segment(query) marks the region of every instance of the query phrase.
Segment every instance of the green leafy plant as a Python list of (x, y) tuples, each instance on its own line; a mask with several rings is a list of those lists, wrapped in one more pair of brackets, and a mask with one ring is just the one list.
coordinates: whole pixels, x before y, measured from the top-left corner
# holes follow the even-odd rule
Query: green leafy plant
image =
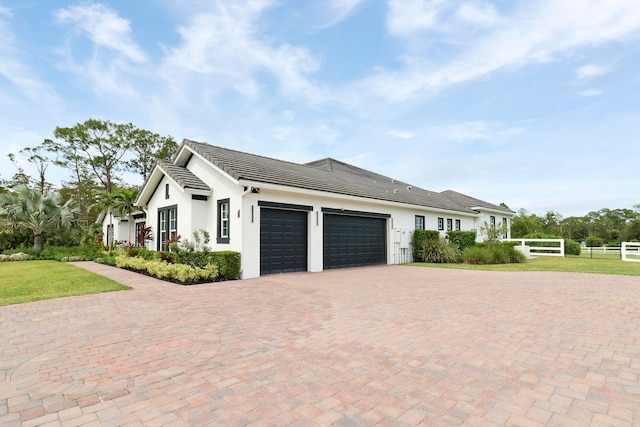
[(461, 251), (468, 247), (472, 246), (476, 244), (476, 231), (448, 231), (447, 235), (449, 238), (449, 244), (451, 244), (458, 248)]
[(436, 263), (457, 263), (461, 261), (460, 253), (455, 246), (446, 244), (438, 240), (425, 240), (417, 251), (418, 259), (423, 262)]
[(413, 251), (413, 256), (414, 260), (418, 260), (419, 258), (418, 252), (423, 245), (424, 241), (436, 241), (440, 239), (440, 233), (435, 230), (423, 230), (417, 229), (414, 230), (412, 243)]

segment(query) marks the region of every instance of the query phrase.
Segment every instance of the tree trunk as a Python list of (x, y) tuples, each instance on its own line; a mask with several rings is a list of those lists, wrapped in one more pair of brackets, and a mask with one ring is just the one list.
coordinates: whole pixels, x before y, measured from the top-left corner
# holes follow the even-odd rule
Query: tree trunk
[(37, 254), (40, 254), (42, 252), (43, 248), (42, 238), (42, 234), (34, 234), (34, 250), (35, 250)]

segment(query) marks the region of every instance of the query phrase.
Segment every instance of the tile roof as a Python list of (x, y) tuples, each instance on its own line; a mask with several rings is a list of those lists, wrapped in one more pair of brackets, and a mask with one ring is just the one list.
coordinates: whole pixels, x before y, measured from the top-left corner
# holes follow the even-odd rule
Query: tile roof
[(441, 193), (442, 195), (459, 204), (466, 207), (471, 208), (482, 207), (494, 210), (503, 211), (507, 213), (516, 213), (511, 210), (502, 206), (493, 204), (458, 192), (451, 190), (446, 190)]
[(163, 160), (159, 160), (157, 164), (161, 169), (184, 189), (192, 189), (196, 190), (211, 191), (210, 187), (188, 169), (184, 167), (173, 164)]
[(437, 192), (427, 190), (330, 158), (320, 160), (304, 164), (300, 164), (256, 155), (185, 139), (182, 144), (237, 180), (244, 180), (359, 197), (469, 213), (477, 213), (468, 207), (461, 205)]

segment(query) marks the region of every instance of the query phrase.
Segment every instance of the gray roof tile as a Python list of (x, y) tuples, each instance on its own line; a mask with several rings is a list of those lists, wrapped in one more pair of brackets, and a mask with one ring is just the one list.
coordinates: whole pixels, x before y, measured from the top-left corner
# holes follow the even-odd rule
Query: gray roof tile
[(469, 213), (476, 212), (451, 200), (438, 192), (429, 191), (337, 160), (328, 158), (305, 164), (299, 164), (242, 152), (185, 139), (183, 144), (237, 180), (245, 180), (353, 196)]
[(440, 193), (444, 196), (457, 203), (461, 205), (469, 208), (482, 207), (495, 210), (502, 211), (509, 213), (516, 213), (511, 210), (502, 206), (493, 204), (458, 192), (451, 190), (447, 190)]
[(184, 189), (192, 189), (196, 190), (211, 191), (210, 187), (188, 169), (184, 167), (173, 164), (159, 159), (158, 166)]

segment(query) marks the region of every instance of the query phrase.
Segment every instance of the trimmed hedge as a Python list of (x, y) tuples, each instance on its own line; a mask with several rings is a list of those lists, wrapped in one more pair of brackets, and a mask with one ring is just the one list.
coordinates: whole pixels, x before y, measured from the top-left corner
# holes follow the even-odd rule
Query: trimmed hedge
[(149, 275), (164, 280), (175, 282), (186, 285), (199, 283), (212, 282), (219, 279), (218, 270), (216, 265), (210, 264), (202, 268), (194, 267), (184, 264), (173, 264), (157, 259), (150, 261), (140, 257), (119, 256), (115, 258), (117, 267)]
[(413, 257), (415, 261), (420, 259), (418, 252), (424, 245), (426, 241), (440, 241), (440, 235), (439, 231), (435, 230), (425, 230), (415, 229), (413, 235), (413, 239), (412, 243), (413, 251)]
[[(565, 255), (581, 255), (581, 245), (577, 242), (573, 240), (569, 239), (564, 239), (565, 248)], [(522, 238), (539, 239), (563, 239), (561, 236), (559, 236), (541, 233), (532, 233), (524, 236)], [(544, 242), (540, 243), (536, 242), (528, 242), (527, 245), (532, 247), (541, 246), (549, 246), (547, 247), (560, 246), (553, 242)]]
[(474, 246), (476, 242), (476, 232), (472, 231), (448, 231), (447, 235), (449, 238), (449, 244), (451, 244), (458, 248), (458, 250), (462, 251), (468, 247)]
[(218, 269), (219, 280), (232, 280), (240, 278), (241, 262), (240, 253), (231, 251), (205, 252), (191, 252), (179, 251), (174, 253), (173, 259), (172, 263), (189, 265), (195, 268), (203, 268), (208, 265), (215, 265)]

